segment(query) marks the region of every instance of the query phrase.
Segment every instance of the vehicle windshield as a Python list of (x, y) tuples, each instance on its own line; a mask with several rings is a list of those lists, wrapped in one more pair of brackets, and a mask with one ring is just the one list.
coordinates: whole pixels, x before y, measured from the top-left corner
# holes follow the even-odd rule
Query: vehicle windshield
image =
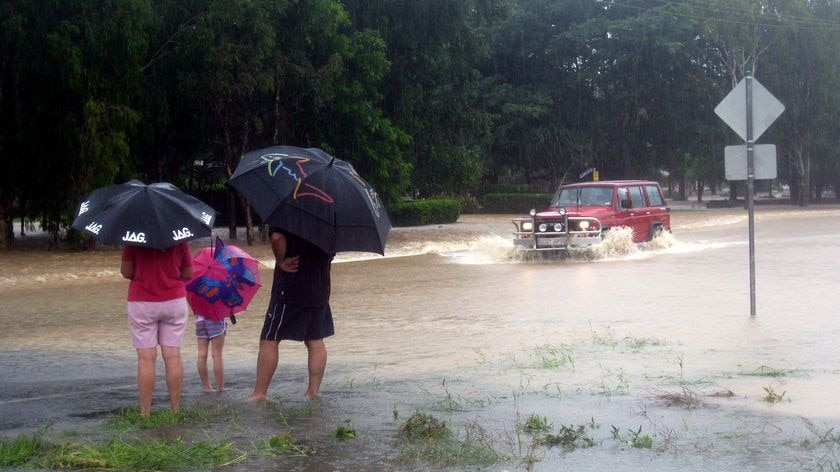
[(573, 187), (561, 188), (555, 195), (552, 201), (551, 207), (589, 206), (612, 206), (613, 187), (603, 187), (589, 186), (587, 187)]

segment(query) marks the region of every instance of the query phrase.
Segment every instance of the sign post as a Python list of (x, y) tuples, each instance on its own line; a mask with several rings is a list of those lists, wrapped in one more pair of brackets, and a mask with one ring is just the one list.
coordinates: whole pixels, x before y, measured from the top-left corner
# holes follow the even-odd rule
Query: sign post
[[(756, 316), (754, 226), (754, 182), (756, 178), (755, 167), (756, 150), (754, 144), (758, 138), (778, 117), (784, 110), (784, 106), (749, 74), (715, 107), (715, 113), (746, 142), (746, 159), (747, 203), (749, 226), (750, 314)], [(726, 172), (728, 180), (744, 180), (735, 178), (743, 174), (742, 159), (737, 158), (738, 151), (726, 149)], [(775, 148), (772, 148), (772, 173), (764, 173), (760, 178), (771, 179), (776, 178), (775, 167)], [(771, 159), (767, 148), (762, 148), (759, 154), (764, 169), (768, 168), (767, 160)]]

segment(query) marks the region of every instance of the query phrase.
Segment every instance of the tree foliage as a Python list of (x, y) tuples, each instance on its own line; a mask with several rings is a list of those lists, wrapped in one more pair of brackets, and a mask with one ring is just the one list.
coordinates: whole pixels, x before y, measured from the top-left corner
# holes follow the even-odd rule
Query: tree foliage
[(840, 186), (840, 165), (832, 137), (837, 135), (840, 20), (838, 0), (469, 0), (465, 1), (357, 0), (77, 0), (6, 0), (0, 4), (0, 222), (4, 241), (11, 243), (12, 217), (38, 218), (57, 236), (69, 225), (77, 199), (94, 188), (124, 180), (168, 181), (204, 196), (223, 190), (222, 199), (213, 201), (234, 237), (236, 227), (251, 221), (244, 202), (224, 184), (244, 151), (276, 144), (320, 147), (350, 162), (392, 205), (405, 196), (469, 196), (491, 183), (526, 183), (535, 191), (551, 191), (559, 183), (578, 180), (585, 170), (596, 167), (603, 178), (656, 178), (664, 181), (678, 199), (691, 187), (717, 189), (723, 181), (723, 147), (739, 141), (713, 113), (714, 106), (747, 74), (754, 74), (787, 108), (761, 141), (775, 143), (779, 151), (779, 183), (788, 184), (795, 202), (803, 205)]

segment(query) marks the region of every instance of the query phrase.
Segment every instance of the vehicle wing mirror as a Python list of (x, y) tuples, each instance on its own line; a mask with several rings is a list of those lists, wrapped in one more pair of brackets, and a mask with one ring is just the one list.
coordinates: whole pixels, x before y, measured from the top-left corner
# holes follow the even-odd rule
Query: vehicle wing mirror
[(630, 209), (632, 205), (631, 200), (629, 199), (621, 199), (620, 202), (620, 208), (623, 209)]

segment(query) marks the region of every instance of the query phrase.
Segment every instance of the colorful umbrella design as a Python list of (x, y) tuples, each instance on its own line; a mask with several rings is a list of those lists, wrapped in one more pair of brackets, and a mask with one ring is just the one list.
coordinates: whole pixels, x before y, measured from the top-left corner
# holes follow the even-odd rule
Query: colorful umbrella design
[(221, 320), (230, 316), (232, 323), (236, 323), (234, 314), (244, 311), (260, 287), (259, 262), (237, 246), (225, 245), (217, 236), (215, 248), (204, 248), (194, 257), (194, 277), (187, 285), (187, 299), (196, 315), (200, 315), (208, 319)]
[(291, 146), (275, 146), (249, 152), (243, 155), (229, 183), (243, 195), (253, 207), (264, 223), (282, 228), (318, 246), (329, 254), (346, 251), (370, 252), (383, 254), (391, 224), (386, 211), (377, 193), (355, 170), (351, 164), (328, 154), (319, 148), (302, 148)]

